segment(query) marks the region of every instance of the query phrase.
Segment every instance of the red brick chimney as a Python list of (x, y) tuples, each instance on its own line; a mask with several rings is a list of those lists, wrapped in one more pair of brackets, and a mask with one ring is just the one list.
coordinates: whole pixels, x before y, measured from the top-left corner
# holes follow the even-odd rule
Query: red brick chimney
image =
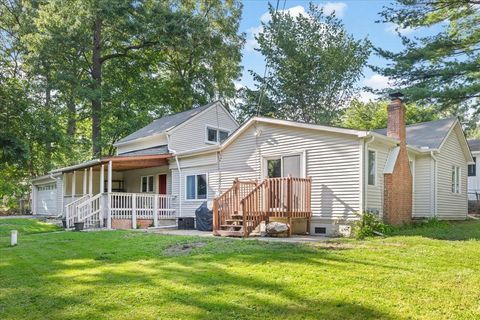
[(392, 169), (384, 173), (384, 204), (383, 217), (385, 222), (394, 225), (401, 225), (410, 222), (412, 217), (412, 201), (413, 193), (412, 180), (406, 143), (405, 111), (405, 107), (401, 99), (401, 94), (396, 93), (391, 95), (392, 100), (387, 109), (388, 115), (387, 136), (399, 140), (398, 149), (398, 155), (396, 150), (391, 151), (389, 157), (393, 157), (397, 154), (396, 159), (390, 159), (395, 162)]

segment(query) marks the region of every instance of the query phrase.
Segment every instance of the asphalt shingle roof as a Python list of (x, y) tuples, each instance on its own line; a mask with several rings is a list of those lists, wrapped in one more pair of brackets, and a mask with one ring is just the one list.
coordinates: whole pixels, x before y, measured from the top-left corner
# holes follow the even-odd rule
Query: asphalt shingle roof
[[(453, 117), (434, 121), (419, 123), (406, 126), (406, 132), (407, 144), (414, 147), (418, 148), (427, 147), (430, 149), (434, 149), (439, 148), (442, 142), (448, 133), (451, 127), (457, 118)], [(387, 129), (379, 129), (374, 131), (385, 136), (387, 133)]]
[(467, 141), (471, 151), (480, 151), (480, 140), (478, 139), (471, 139)]
[(207, 109), (211, 106), (217, 102), (213, 102), (206, 105), (189, 110), (179, 113), (162, 117), (162, 118), (153, 121), (153, 122), (146, 126), (117, 141), (117, 143), (121, 143), (130, 141), (145, 137), (151, 136), (157, 134), (167, 131), (167, 130), (179, 125), (184, 122), (201, 112)]
[(144, 149), (127, 152), (119, 154), (117, 155), (120, 156), (135, 156), (150, 155), (167, 154), (169, 153), (167, 145), (160, 145), (162, 146), (158, 146)]

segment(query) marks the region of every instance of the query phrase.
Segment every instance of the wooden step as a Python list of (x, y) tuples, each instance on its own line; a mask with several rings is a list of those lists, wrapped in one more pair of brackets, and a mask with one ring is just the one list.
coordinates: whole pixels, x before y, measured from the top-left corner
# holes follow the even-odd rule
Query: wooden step
[(243, 225), (221, 225), (221, 228), (224, 229), (242, 229), (243, 227)]
[(230, 219), (226, 219), (225, 222), (229, 225), (234, 225), (236, 223), (243, 224), (243, 220)]
[(223, 237), (243, 237), (244, 234), (243, 231), (234, 231), (228, 230), (230, 231), (224, 230), (217, 230), (215, 233), (215, 235)]

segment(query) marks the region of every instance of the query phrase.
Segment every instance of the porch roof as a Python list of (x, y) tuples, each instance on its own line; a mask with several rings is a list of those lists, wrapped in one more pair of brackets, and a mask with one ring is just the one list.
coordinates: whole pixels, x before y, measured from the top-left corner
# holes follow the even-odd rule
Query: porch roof
[(115, 156), (105, 157), (100, 159), (96, 159), (85, 162), (79, 164), (58, 169), (52, 171), (51, 173), (67, 173), (83, 169), (91, 168), (95, 169), (99, 169), (102, 164), (108, 164), (111, 160), (112, 164), (112, 169), (115, 171), (120, 171), (137, 169), (155, 167), (159, 166), (168, 165), (168, 160), (171, 156), (171, 154), (159, 154), (157, 155), (151, 155), (129, 156)]

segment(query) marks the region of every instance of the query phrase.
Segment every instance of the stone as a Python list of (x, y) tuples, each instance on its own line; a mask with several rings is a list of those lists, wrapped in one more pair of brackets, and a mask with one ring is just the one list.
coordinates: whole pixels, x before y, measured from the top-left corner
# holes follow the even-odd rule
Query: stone
[(273, 234), (278, 234), (288, 232), (289, 228), (289, 225), (285, 223), (277, 222), (271, 222), (266, 225), (266, 233), (270, 235)]

